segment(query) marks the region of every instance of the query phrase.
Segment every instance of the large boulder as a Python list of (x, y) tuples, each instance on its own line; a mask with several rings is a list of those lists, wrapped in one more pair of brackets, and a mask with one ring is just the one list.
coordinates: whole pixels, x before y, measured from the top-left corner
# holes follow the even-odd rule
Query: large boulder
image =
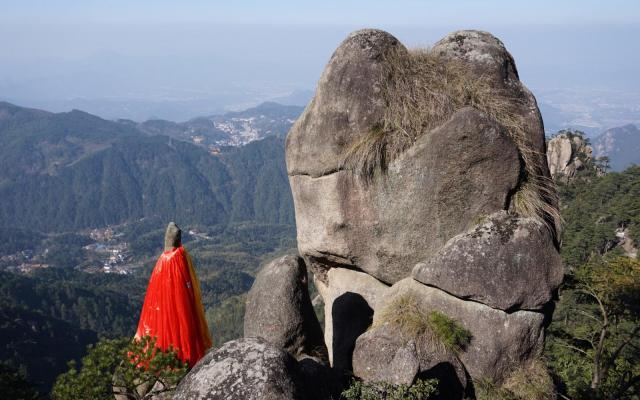
[(298, 368), (297, 362), (289, 353), (275, 347), (262, 338), (246, 338), (228, 342), (218, 349), (208, 352), (183, 379), (173, 393), (173, 400), (190, 400), (194, 399), (213, 400), (295, 400), (307, 398), (301, 387), (302, 377)]
[(417, 264), (413, 270), (413, 278), (425, 284), (437, 287), (460, 298), (472, 300), (503, 310), (525, 309), (532, 310), (542, 309), (550, 300), (563, 279), (563, 268), (561, 259), (546, 226), (533, 218), (519, 218), (502, 211), (485, 218), (481, 223), (467, 232), (456, 236), (449, 240), (446, 245), (430, 258), (423, 262)]
[(263, 267), (258, 274), (248, 295), (244, 320), (244, 337), (262, 337), (275, 346), (287, 351), (298, 359), (303, 355), (312, 355), (327, 361), (327, 350), (324, 342), (322, 330), (312, 306), (308, 290), (308, 279), (306, 267), (302, 258), (292, 255), (286, 255), (275, 260)]
[[(513, 59), (502, 43), (490, 34), (478, 31), (459, 31), (446, 36), (433, 47), (430, 53), (464, 66), (461, 70), (478, 80), (489, 79), (498, 103), (491, 116), (470, 107), (457, 106), (437, 123), (407, 134), (412, 137), (408, 145), (384, 160), (384, 174), (370, 181), (363, 179), (345, 164), (345, 157), (360, 143), (366, 143), (377, 127), (388, 119), (389, 102), (402, 100), (387, 98), (386, 85), (393, 57), (409, 57), (410, 52), (392, 36), (383, 31), (365, 30), (352, 33), (334, 53), (319, 81), (315, 97), (291, 129), (286, 141), (287, 165), (296, 211), (298, 248), (311, 270), (323, 280), (327, 269), (337, 267), (361, 270), (388, 284), (407, 277), (415, 264), (430, 257), (452, 237), (468, 230), (479, 217), (515, 207), (512, 201), (513, 194), (524, 189), (533, 202), (553, 204), (555, 200), (549, 187), (544, 131), (540, 114), (534, 97), (520, 81)], [(554, 215), (538, 214), (554, 226)], [(386, 148), (383, 142), (378, 150), (384, 154)], [(496, 113), (502, 113), (501, 125)]]
[[(313, 271), (322, 278), (326, 269), (335, 266), (356, 267), (384, 282), (391, 284), (410, 275), (414, 264), (431, 256), (453, 236), (470, 228), (479, 216), (491, 214), (508, 206), (511, 194), (518, 185), (521, 169), (517, 148), (503, 127), (482, 113), (468, 107), (458, 111), (443, 125), (420, 137), (413, 145), (389, 165), (385, 178), (366, 184), (350, 171), (340, 171), (321, 177), (289, 173), (295, 206), (299, 252), (308, 260)], [(307, 135), (311, 137), (327, 133), (308, 130)]]
[(381, 311), (399, 297), (410, 295), (416, 299), (420, 310), (426, 314), (432, 311), (438, 311), (459, 323), (461, 327), (469, 331), (472, 336), (471, 342), (459, 355), (460, 360), (473, 379), (489, 379), (495, 382), (502, 382), (514, 369), (539, 355), (542, 350), (544, 335), (543, 325), (545, 318), (543, 313), (531, 311), (517, 311), (509, 313), (472, 301), (465, 301), (436, 288), (426, 286), (411, 278), (406, 278), (393, 285), (379, 303), (374, 315), (374, 322)]
[(325, 342), (328, 348), (331, 365), (339, 370), (351, 371), (351, 358), (356, 340), (371, 324), (374, 312), (388, 287), (369, 275), (361, 272), (340, 268), (333, 268), (328, 271), (325, 283), (319, 279), (315, 279), (316, 286), (324, 302), (325, 328)]

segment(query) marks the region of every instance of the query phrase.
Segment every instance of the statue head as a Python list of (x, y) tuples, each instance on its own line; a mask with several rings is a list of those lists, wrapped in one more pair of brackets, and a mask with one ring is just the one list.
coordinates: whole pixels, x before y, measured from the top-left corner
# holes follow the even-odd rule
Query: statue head
[(165, 235), (164, 244), (164, 250), (167, 251), (181, 246), (181, 230), (174, 222), (170, 222), (167, 227)]

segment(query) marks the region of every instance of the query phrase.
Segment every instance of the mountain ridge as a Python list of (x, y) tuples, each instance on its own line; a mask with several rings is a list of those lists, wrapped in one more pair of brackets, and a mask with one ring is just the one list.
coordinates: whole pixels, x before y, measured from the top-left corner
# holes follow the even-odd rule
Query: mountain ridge
[[(151, 216), (210, 225), (256, 219), (260, 222), (293, 223), (292, 207), (284, 165), (283, 138), (277, 135), (266, 135), (265, 139), (237, 148), (224, 148), (214, 154), (202, 146), (169, 136), (144, 134), (137, 127), (117, 121), (110, 121), (76, 110), (66, 113), (50, 113), (2, 103), (0, 113), (5, 115), (0, 124), (0, 138), (4, 144), (0, 152), (0, 195), (4, 200), (0, 206), (0, 223), (40, 231), (71, 230), (116, 224), (131, 218)], [(262, 197), (275, 209), (265, 210)], [(241, 205), (234, 205), (234, 199), (244, 199)]]
[(607, 156), (610, 160), (610, 167), (615, 171), (621, 171), (633, 164), (640, 164), (640, 130), (635, 124), (628, 124), (618, 127), (610, 128), (594, 139), (594, 151), (597, 157)]

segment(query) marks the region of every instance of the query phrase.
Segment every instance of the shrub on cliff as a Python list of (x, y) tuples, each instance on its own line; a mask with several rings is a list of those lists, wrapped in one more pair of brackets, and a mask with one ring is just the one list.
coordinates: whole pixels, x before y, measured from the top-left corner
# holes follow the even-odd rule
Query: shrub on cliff
[(640, 261), (625, 257), (594, 257), (591, 261), (575, 269), (562, 290), (547, 343), (547, 354), (551, 368), (562, 384), (562, 391), (573, 398), (614, 399), (637, 399), (640, 391)]
[(162, 351), (155, 348), (155, 340), (145, 337), (138, 341), (132, 341), (126, 338), (118, 339), (101, 339), (97, 344), (89, 346), (87, 355), (82, 360), (82, 365), (79, 369), (74, 360), (69, 363), (70, 370), (58, 377), (52, 391), (51, 396), (54, 400), (72, 400), (79, 399), (110, 400), (114, 399), (114, 389), (119, 393), (123, 399), (142, 399), (157, 381), (162, 385), (160, 391), (164, 391), (175, 386), (187, 372), (187, 367), (177, 357), (174, 351)]

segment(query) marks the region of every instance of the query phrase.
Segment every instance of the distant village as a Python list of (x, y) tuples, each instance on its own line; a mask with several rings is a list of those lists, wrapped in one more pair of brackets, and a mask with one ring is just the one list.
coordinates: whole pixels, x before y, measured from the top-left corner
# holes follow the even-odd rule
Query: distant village
[[(122, 231), (123, 225), (105, 227), (77, 232), (80, 237), (84, 237), (89, 244), (78, 246), (81, 251), (81, 261), (72, 264), (63, 266), (90, 273), (101, 273), (126, 275), (131, 273), (142, 265), (140, 259), (133, 254), (130, 244), (125, 240)], [(0, 255), (0, 270), (29, 274), (37, 270), (49, 268), (55, 265), (48, 261), (52, 252), (65, 251), (51, 244), (51, 237), (47, 237), (33, 250), (25, 250), (10, 254)], [(195, 228), (185, 230), (190, 240), (198, 241), (203, 240), (211, 240), (211, 237)]]
[[(91, 273), (112, 273), (125, 275), (131, 273), (133, 269), (139, 267), (139, 263), (134, 263), (128, 243), (122, 240), (122, 234), (115, 232), (113, 227), (100, 228), (81, 233), (89, 237), (94, 242), (82, 247), (84, 253), (82, 262), (78, 265), (68, 266), (76, 269)], [(46, 261), (48, 255), (53, 249), (46, 245), (42, 245), (40, 249), (35, 250), (25, 250), (12, 254), (0, 256), (0, 269), (28, 274), (40, 269), (45, 269), (53, 266)]]

